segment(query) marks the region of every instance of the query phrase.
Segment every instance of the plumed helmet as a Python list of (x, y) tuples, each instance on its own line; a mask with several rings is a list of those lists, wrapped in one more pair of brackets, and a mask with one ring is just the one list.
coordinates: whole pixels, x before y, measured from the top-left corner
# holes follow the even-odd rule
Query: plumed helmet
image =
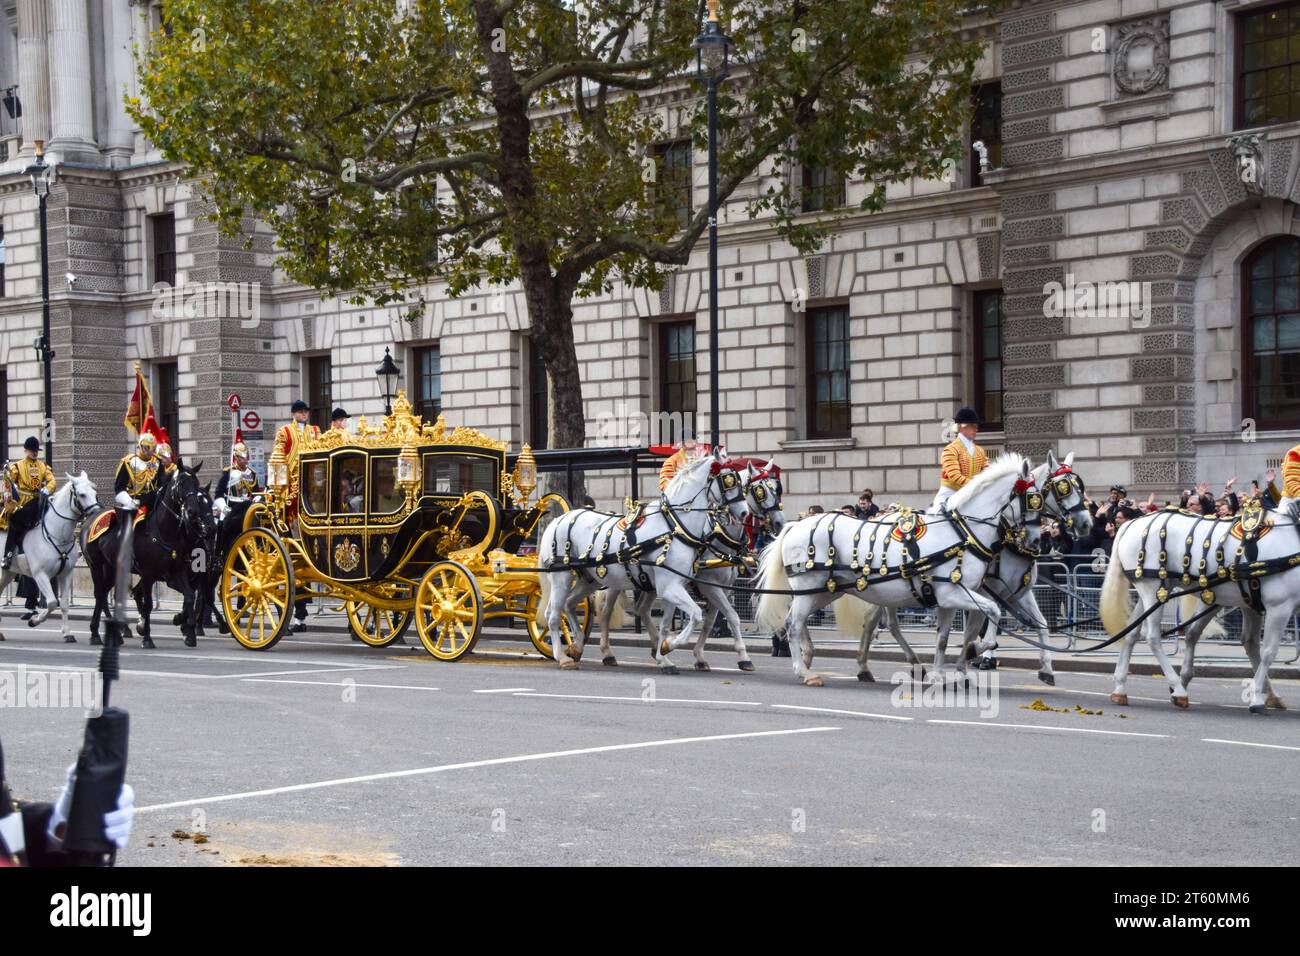
[(157, 450), (157, 440), (155, 436), (148, 432), (140, 434), (138, 442), (139, 447), (148, 449), (152, 451)]
[(232, 451), (232, 456), (247, 459), (249, 456), (248, 446), (242, 441), (234, 444)]
[(169, 443), (163, 442), (157, 445), (157, 452), (159, 456), (168, 458), (172, 457), (172, 449)]

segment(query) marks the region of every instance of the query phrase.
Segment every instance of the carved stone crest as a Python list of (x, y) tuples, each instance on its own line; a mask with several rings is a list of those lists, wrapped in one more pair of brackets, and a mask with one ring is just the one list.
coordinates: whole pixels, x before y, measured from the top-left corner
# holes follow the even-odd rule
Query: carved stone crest
[(1112, 77), (1117, 89), (1128, 95), (1142, 95), (1167, 87), (1169, 75), (1169, 20), (1167, 16), (1152, 17), (1120, 24), (1114, 28), (1115, 41), (1112, 69)]
[(1264, 154), (1262, 137), (1258, 134), (1244, 134), (1229, 137), (1227, 145), (1234, 158), (1237, 177), (1249, 194), (1256, 195), (1263, 195), (1263, 170)]

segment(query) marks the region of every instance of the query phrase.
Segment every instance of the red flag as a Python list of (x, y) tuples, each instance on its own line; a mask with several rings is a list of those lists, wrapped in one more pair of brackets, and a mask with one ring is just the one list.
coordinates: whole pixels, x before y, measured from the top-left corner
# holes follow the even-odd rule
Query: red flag
[(134, 434), (139, 433), (144, 430), (144, 423), (148, 417), (152, 415), (152, 401), (145, 381), (138, 364), (135, 367), (135, 386), (129, 401), (124, 420), (125, 427)]

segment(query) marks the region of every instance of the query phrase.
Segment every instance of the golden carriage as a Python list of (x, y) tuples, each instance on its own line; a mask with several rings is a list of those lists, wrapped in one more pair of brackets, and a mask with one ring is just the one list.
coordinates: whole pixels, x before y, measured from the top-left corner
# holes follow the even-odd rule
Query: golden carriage
[[(551, 656), (545, 624), (537, 620), (540, 586), (535, 555), (519, 553), (521, 546), (535, 535), (544, 516), (570, 510), (564, 496), (553, 493), (532, 499), (537, 484), (535, 460), (525, 444), (512, 473), (506, 471), (506, 445), (468, 427), (448, 429), (441, 416), (431, 424), (414, 415), (404, 392), (399, 392), (390, 414), (374, 425), (360, 417), (355, 433), (330, 430), (304, 442), (291, 467), (278, 452), (269, 461), (266, 497), (250, 508), (224, 562), (219, 585), (221, 607), (234, 636), (247, 649), (269, 650), (288, 630), (296, 601), (322, 596), (342, 601), (352, 633), (369, 646), (384, 647), (406, 633), (412, 623), (424, 648), (438, 660), (456, 660), (473, 650), (485, 620), (508, 617), (523, 621), (537, 650)], [(584, 626), (589, 626), (589, 609), (583, 607)]]

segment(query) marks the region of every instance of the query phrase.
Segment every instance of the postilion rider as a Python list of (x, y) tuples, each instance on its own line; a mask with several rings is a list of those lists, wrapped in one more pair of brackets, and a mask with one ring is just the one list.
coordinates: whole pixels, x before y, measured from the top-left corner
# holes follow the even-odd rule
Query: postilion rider
[(707, 452), (707, 446), (699, 444), (694, 437), (686, 437), (683, 442), (683, 446), (665, 460), (661, 468), (658, 479), (660, 491), (664, 491), (679, 469), (696, 460)]
[[(941, 474), (941, 486), (932, 503), (931, 512), (935, 512), (956, 492), (982, 471), (988, 464), (988, 454), (975, 442), (980, 426), (980, 417), (972, 407), (961, 407), (953, 418), (957, 429), (957, 436), (942, 450), (940, 458)], [(997, 660), (990, 649), (983, 654), (979, 666), (983, 670), (997, 669)]]
[(26, 439), (24, 446), (24, 457), (8, 464), (4, 473), (4, 513), (10, 513), (2, 566), (5, 571), (10, 569), (14, 553), (25, 535), (39, 520), (42, 499), (46, 498), (55, 490), (56, 484), (53, 472), (49, 465), (39, 459), (40, 442), (33, 436)]
[[(298, 399), (291, 404), (291, 421), (280, 427), (276, 433), (274, 451), (282, 454), (290, 480), (290, 485), (287, 491), (286, 518), (291, 523), (296, 520), (298, 487), (295, 467), (297, 455), (306, 437), (316, 437), (320, 434), (317, 426), (308, 423), (310, 409), (305, 401)], [(298, 633), (305, 631), (309, 598), (295, 602), (294, 615), (296, 619), (291, 631)]]
[(1283, 484), (1283, 496), (1294, 501), (1300, 501), (1300, 443), (1288, 451), (1283, 460), (1282, 470)]

